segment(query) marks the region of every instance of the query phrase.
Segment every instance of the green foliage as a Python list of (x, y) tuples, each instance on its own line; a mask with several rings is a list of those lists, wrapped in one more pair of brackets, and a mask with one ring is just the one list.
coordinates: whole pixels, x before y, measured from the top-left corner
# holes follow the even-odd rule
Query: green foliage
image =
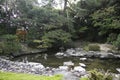
[(117, 37), (117, 34), (112, 33), (108, 35), (110, 36), (107, 38), (107, 42), (113, 44)]
[(113, 43), (120, 51), (120, 33), (117, 37), (116, 41), (113, 42)]
[(32, 40), (34, 41), (29, 41), (28, 44), (29, 47), (40, 49), (49, 47), (47, 46), (45, 46), (44, 41), (40, 40)]
[(84, 33), (82, 32), (86, 32), (84, 31), (88, 29), (87, 27), (80, 27), (79, 32)]
[(40, 34), (37, 29), (38, 28), (32, 27), (30, 27), (28, 32), (27, 35), (27, 42), (29, 42), (35, 39), (39, 39), (39, 38), (42, 34), (43, 33)]
[(3, 49), (4, 43), (2, 42), (0, 42), (0, 53), (3, 53)]
[(39, 46), (40, 47), (44, 46), (45, 47), (53, 47), (53, 45), (56, 46), (60, 46), (65, 44), (66, 46), (67, 41), (68, 43), (71, 37), (72, 37), (71, 34), (72, 33), (74, 33), (74, 30), (72, 20), (71, 18), (67, 18), (62, 15), (59, 14), (60, 11), (58, 10), (54, 10), (46, 8), (35, 8), (30, 11), (29, 12), (28, 16), (32, 18), (33, 19), (35, 24), (32, 25), (34, 26), (30, 28), (30, 32), (28, 34), (28, 41), (29, 39), (33, 40), (35, 39), (42, 40), (44, 44)]
[(79, 79), (81, 80), (91, 80), (87, 77), (83, 77), (81, 78)]
[(97, 44), (90, 44), (89, 43), (88, 48), (86, 46), (86, 50), (87, 49), (90, 51), (100, 51), (100, 46)]
[(20, 51), (21, 47), (19, 42), (15, 39), (17, 39), (17, 36), (13, 35), (6, 35), (2, 36), (2, 37), (4, 41), (2, 41), (2, 49), (3, 53), (7, 54), (16, 52)]
[(115, 6), (111, 6), (109, 7), (102, 9), (104, 10), (100, 10), (96, 11), (93, 15), (92, 13), (93, 22), (95, 27), (99, 27), (100, 29), (100, 30), (99, 34), (102, 35), (107, 33), (110, 32), (111, 29), (115, 30), (120, 28), (119, 24), (120, 26), (120, 21), (116, 19), (119, 19), (120, 17), (115, 15)]
[[(31, 44), (32, 45), (40, 45), (37, 47), (43, 47), (43, 46), (47, 47), (58, 46), (65, 46), (71, 39), (76, 39), (80, 38), (82, 39), (86, 37), (92, 41), (98, 39), (98, 32), (99, 30), (99, 35), (101, 35), (105, 36), (105, 38), (110, 34), (108, 39), (106, 40), (111, 43), (115, 41), (116, 36), (111, 34), (112, 33), (114, 33), (118, 35), (119, 32), (120, 34), (120, 18), (119, 13), (120, 7), (118, 1), (119, 0), (80, 0), (75, 4), (68, 0), (64, 0), (66, 4), (64, 5), (65, 7), (64, 13), (62, 10), (58, 10), (52, 7), (55, 6), (54, 1), (55, 0), (46, 0), (41, 2), (46, 3), (39, 6), (38, 5), (38, 0), (0, 0), (0, 35), (8, 34), (15, 34), (16, 32), (16, 28), (19, 27), (29, 27), (28, 33), (27, 36), (27, 42)], [(42, 40), (44, 44), (42, 45), (37, 44), (32, 41), (34, 40)], [(9, 40), (8, 41), (6, 37), (6, 41), (5, 45), (8, 45), (8, 42), (11, 41), (12, 43), (12, 40)], [(119, 44), (117, 42), (116, 40), (115, 44)]]
[(47, 47), (52, 47), (52, 45), (54, 45), (58, 47), (63, 46), (69, 42), (71, 41), (71, 34), (68, 33), (62, 30), (53, 30), (55, 31), (51, 31), (47, 33), (45, 33), (45, 34), (42, 38), (42, 39), (45, 43), (45, 45), (49, 46)]
[(50, 76), (40, 76), (36, 75), (24, 74), (18, 73), (4, 72), (0, 72), (0, 80), (62, 80), (62, 76), (60, 75), (56, 75), (48, 77)]
[(102, 71), (101, 71), (94, 69), (95, 70), (91, 70), (90, 73), (89, 79), (92, 80), (112, 80), (112, 74), (111, 74), (107, 71), (108, 72)]
[(7, 41), (15, 41), (17, 38), (17, 36), (15, 35), (3, 35), (2, 38)]
[(113, 78), (112, 74), (108, 71), (106, 72), (103, 70), (94, 69), (94, 70), (89, 71), (89, 74), (91, 74), (87, 77), (83, 77), (79, 79), (81, 80), (112, 80)]

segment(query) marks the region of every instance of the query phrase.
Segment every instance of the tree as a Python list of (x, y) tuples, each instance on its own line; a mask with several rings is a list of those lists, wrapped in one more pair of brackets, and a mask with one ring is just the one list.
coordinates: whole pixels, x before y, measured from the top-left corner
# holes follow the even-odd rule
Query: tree
[[(42, 39), (44, 41), (46, 42), (44, 43), (51, 44), (49, 47), (54, 47), (51, 45), (53, 45), (58, 42), (56, 41), (58, 40), (62, 41), (60, 42), (59, 47), (63, 45), (64, 44), (60, 44), (63, 43), (67, 42), (66, 43), (69, 41), (64, 41), (64, 39), (62, 39), (62, 37), (65, 38), (65, 35), (67, 39), (68, 38), (68, 40), (70, 40), (71, 36), (71, 32), (72, 33), (74, 32), (73, 23), (72, 25), (72, 20), (67, 18), (60, 14), (59, 15), (59, 10), (51, 10), (47, 8), (43, 8), (44, 7), (40, 8), (35, 8), (30, 11), (28, 16), (32, 19), (34, 20), (34, 30), (36, 27), (36, 32), (37, 32), (39, 36), (38, 35), (38, 38), (36, 34), (36, 39)], [(50, 42), (53, 38), (54, 38), (54, 41), (52, 43)], [(49, 41), (46, 41), (46, 40), (47, 37), (47, 40), (51, 40)], [(66, 35), (61, 34), (63, 33), (66, 34)], [(67, 37), (68, 35), (69, 37)], [(60, 40), (61, 39), (63, 40)]]
[[(115, 1), (115, 2), (111, 4), (113, 5), (110, 5), (102, 9), (100, 9), (95, 12), (91, 15), (92, 17), (94, 26), (98, 28), (99, 32), (99, 35), (103, 35), (104, 36), (105, 34), (107, 38), (109, 35), (109, 38), (108, 38), (110, 42), (113, 42), (113, 40), (116, 40), (114, 39), (118, 37), (114, 37), (120, 33), (120, 25), (119, 27), (120, 23), (120, 16), (118, 14), (120, 13), (119, 10), (120, 9), (118, 3), (119, 5), (119, 3)], [(116, 34), (114, 36), (110, 36), (113, 34)]]

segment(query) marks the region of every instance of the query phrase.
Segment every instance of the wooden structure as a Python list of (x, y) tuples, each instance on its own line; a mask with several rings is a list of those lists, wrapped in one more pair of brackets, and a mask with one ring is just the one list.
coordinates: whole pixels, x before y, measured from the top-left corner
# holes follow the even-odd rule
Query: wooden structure
[(16, 34), (18, 37), (18, 41), (23, 42), (25, 42), (27, 33), (27, 30), (24, 28), (20, 28), (22, 29), (18, 29), (16, 30)]

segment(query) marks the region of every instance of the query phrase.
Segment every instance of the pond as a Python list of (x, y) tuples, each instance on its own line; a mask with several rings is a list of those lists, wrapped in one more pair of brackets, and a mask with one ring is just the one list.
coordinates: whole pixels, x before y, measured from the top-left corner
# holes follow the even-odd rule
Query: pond
[(107, 70), (111, 70), (109, 71), (117, 73), (116, 68), (120, 68), (120, 59), (103, 59), (93, 58), (89, 58), (85, 61), (81, 61), (80, 58), (81, 57), (56, 57), (55, 55), (47, 54), (43, 53), (43, 54), (27, 55), (15, 58), (11, 59), (14, 61), (21, 61), (28, 60), (28, 62), (35, 62), (43, 64), (45, 67), (52, 67), (56, 68), (63, 65), (63, 62), (70, 61), (71, 61), (76, 65), (74, 66), (78, 66), (80, 64), (78, 63), (83, 63), (87, 66), (86, 69), (87, 70), (91, 70), (95, 68), (100, 69), (104, 69), (105, 71)]

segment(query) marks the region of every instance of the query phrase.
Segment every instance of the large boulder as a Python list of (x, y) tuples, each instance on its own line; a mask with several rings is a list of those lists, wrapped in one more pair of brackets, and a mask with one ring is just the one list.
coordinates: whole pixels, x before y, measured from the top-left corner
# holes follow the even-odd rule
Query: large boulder
[(120, 68), (115, 69), (120, 73)]
[(107, 52), (111, 52), (115, 50), (115, 47), (113, 45), (109, 44), (99, 44), (101, 52), (102, 51)]

